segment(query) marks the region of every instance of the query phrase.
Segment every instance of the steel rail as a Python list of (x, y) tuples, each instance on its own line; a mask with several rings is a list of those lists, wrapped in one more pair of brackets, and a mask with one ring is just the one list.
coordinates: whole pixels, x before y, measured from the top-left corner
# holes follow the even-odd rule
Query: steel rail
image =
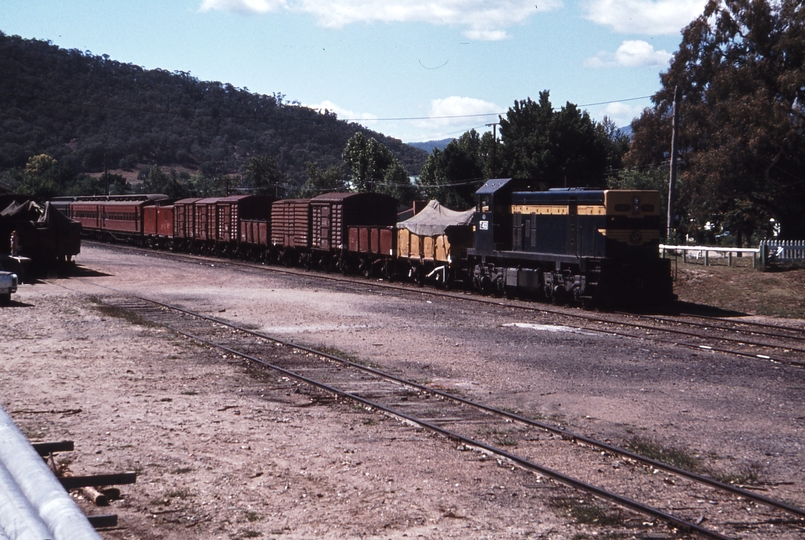
[[(176, 333), (236, 356), (243, 358), (330, 393), (360, 403), (369, 408), (379, 410), (464, 444), (478, 448), (511, 461), (524, 468), (538, 472), (561, 483), (611, 501), (619, 505), (643, 514), (657, 518), (687, 530), (696, 532), (706, 537), (721, 540), (735, 540), (721, 534), (658, 509), (641, 503), (566, 475), (482, 442), (456, 433), (373, 401), (309, 378), (266, 361), (260, 358), (214, 342), (202, 337), (174, 328), (170, 328)], [(291, 344), (287, 345), (322, 356), (329, 357), (311, 349)], [(272, 340), (279, 343), (286, 344), (283, 340)]]
[[(457, 299), (522, 310), (547, 313), (590, 321), (631, 326), (641, 329), (649, 329), (698, 337), (703, 337), (691, 332), (647, 326), (586, 315), (504, 302), (470, 295), (463, 295), (436, 290), (416, 289), (402, 285), (375, 281), (373, 286), (406, 292), (416, 292), (432, 296)], [(269, 269), (279, 273), (297, 276), (306, 276), (310, 273), (280, 267), (216, 257), (215, 260), (224, 264), (254, 269)], [(805, 363), (788, 361), (769, 357), (765, 355), (755, 355), (722, 349), (718, 349), (719, 352), (769, 360), (805, 367)], [(770, 348), (783, 348), (805, 353), (805, 349), (778, 346), (732, 338), (713, 338), (718, 340), (729, 341)], [(360, 283), (360, 281), (346, 277), (328, 274), (314, 273), (314, 277), (330, 281), (352, 283)], [(173, 257), (181, 256), (196, 260), (209, 260), (209, 256), (160, 251), (156, 252), (169, 254)], [(798, 329), (789, 327), (742, 321), (734, 323), (767, 327), (796, 332)], [(154, 251), (133, 246), (112, 244), (115, 248), (154, 253)], [(658, 320), (662, 319), (634, 313), (614, 311), (612, 313)], [(783, 336), (767, 333), (760, 333), (774, 337), (782, 337), (798, 340), (805, 340), (805, 337), (791, 336)], [(667, 319), (673, 322), (693, 326), (708, 326), (703, 324)], [(700, 348), (698, 345), (656, 340), (661, 342)], [(625, 334), (615, 334), (624, 337), (644, 337)], [(719, 327), (721, 330), (736, 331)], [(106, 247), (111, 244), (100, 243)], [(723, 322), (732, 322), (718, 318)], [(690, 315), (699, 318), (704, 318), (696, 315)]]
[[(752, 334), (789, 339), (796, 341), (805, 341), (805, 330), (787, 327), (772, 325), (767, 325), (745, 321), (733, 321), (721, 318), (712, 318), (708, 320), (715, 322), (736, 325), (748, 325), (757, 326), (761, 328), (774, 328), (791, 332), (796, 332), (803, 333), (803, 335), (786, 335), (759, 330), (749, 330)], [(711, 324), (681, 320), (670, 318), (616, 311), (612, 313), (654, 321), (661, 323), (667, 322), (697, 327), (708, 328), (737, 333), (743, 331), (736, 328), (730, 328), (716, 324)], [(705, 318), (700, 316), (690, 315), (683, 315), (688, 317)], [(801, 352), (805, 352), (805, 350), (797, 349), (791, 349)]]
[(388, 380), (435, 395), (534, 427), (586, 444), (688, 479), (770, 506), (801, 517), (805, 517), (805, 510), (775, 499), (770, 498), (712, 478), (685, 470), (674, 466), (595, 439), (542, 422), (476, 402), (396, 376), (374, 368), (366, 366), (320, 351), (252, 330), (246, 329), (218, 318), (193, 312), (182, 308), (136, 295), (128, 294), (134, 298), (205, 320), (260, 338), (325, 358), (376, 376)]

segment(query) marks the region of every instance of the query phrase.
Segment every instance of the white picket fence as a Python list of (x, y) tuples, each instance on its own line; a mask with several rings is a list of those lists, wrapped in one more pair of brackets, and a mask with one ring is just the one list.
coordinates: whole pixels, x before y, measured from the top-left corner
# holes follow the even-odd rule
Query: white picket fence
[(732, 267), (734, 255), (743, 254), (752, 254), (752, 267), (756, 268), (759, 264), (764, 268), (771, 264), (783, 262), (805, 262), (805, 240), (763, 240), (758, 248), (737, 248), (729, 247), (660, 245), (660, 253), (663, 258), (668, 254), (675, 255), (682, 254), (683, 262), (687, 262), (691, 258), (698, 260), (704, 259), (705, 266), (709, 266), (711, 255), (720, 258), (727, 258), (728, 265)]
[(763, 266), (776, 262), (805, 261), (805, 240), (762, 240), (759, 248), (760, 256)]

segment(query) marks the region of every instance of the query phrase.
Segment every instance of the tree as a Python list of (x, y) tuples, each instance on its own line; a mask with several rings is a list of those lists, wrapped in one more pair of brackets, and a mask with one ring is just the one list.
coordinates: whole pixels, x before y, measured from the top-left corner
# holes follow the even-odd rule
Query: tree
[(300, 196), (306, 198), (314, 197), (323, 193), (332, 192), (344, 192), (348, 190), (343, 167), (335, 165), (329, 167), (323, 172), (318, 165), (309, 161), (306, 166), (307, 180), (301, 189)]
[(474, 193), (488, 176), (487, 169), (488, 154), (486, 146), (491, 143), (491, 135), (486, 141), (473, 129), (452, 141), (442, 150), (435, 148), (429, 156), (420, 174), (418, 181), (420, 188), (428, 199), (436, 199), (449, 208), (459, 210), (463, 210), (474, 206)]
[(275, 158), (265, 154), (260, 154), (249, 159), (245, 166), (245, 174), (255, 194), (268, 195), (273, 195), (279, 197), (285, 197), (287, 188), (287, 178), (279, 169)]
[(48, 200), (59, 194), (61, 187), (63, 174), (63, 170), (56, 159), (46, 154), (39, 154), (29, 159), (23, 172), (22, 183), (15, 189), (16, 193), (28, 195), (37, 200)]
[(600, 125), (590, 118), (586, 111), (580, 111), (576, 105), (569, 102), (558, 111), (554, 110), (547, 90), (540, 92), (538, 103), (528, 99), (515, 102), (504, 118), (500, 117), (500, 134), (502, 144), (499, 151), (501, 176), (523, 177), (537, 180), (544, 187), (603, 186), (609, 173), (619, 166), (624, 147), (624, 141), (617, 131), (612, 129), (611, 122)]
[(748, 238), (754, 231), (765, 228), (771, 215), (780, 225), (783, 238), (805, 237), (805, 123), (805, 9), (799, 0), (709, 0), (702, 15), (684, 29), (682, 41), (668, 71), (661, 75), (662, 88), (652, 99), (655, 105), (633, 123), (634, 141), (627, 158), (629, 165), (657, 164), (665, 159), (670, 143), (669, 128), (675, 87), (680, 87), (683, 97), (680, 136), (683, 162), (681, 198), (698, 222), (717, 221), (735, 224), (739, 238)]
[(342, 158), (352, 172), (351, 180), (352, 186), (357, 192), (375, 192), (377, 185), (383, 180), (386, 170), (397, 160), (386, 147), (373, 138), (366, 139), (361, 132), (357, 132), (348, 141), (342, 153)]
[(137, 187), (136, 192), (141, 193), (163, 194), (172, 199), (180, 199), (190, 196), (190, 191), (188, 187), (185, 183), (180, 182), (179, 177), (175, 170), (171, 169), (169, 173), (165, 173), (160, 166), (154, 165), (146, 173), (142, 183)]
[(410, 178), (404, 167), (398, 160), (394, 159), (390, 166), (385, 170), (383, 179), (377, 186), (376, 192), (391, 196), (397, 199), (400, 204), (407, 207), (411, 206), (412, 202), (420, 197), (420, 193), (416, 186), (412, 183)]

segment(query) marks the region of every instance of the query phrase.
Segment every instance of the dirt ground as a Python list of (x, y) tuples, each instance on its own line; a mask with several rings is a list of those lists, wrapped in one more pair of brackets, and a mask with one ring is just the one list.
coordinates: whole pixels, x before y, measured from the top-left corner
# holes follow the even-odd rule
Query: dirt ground
[(799, 370), (602, 336), (551, 329), (550, 319), (495, 312), (464, 303), (368, 288), (357, 290), (320, 281), (315, 275), (303, 278), (234, 268), (221, 263), (187, 263), (85, 245), (78, 259), (81, 275), (23, 285), (0, 317), (0, 403), (31, 440), (75, 440), (76, 451), (59, 456), (75, 474), (138, 471), (137, 484), (121, 487), (124, 496), (109, 508), (94, 508), (80, 500), (88, 514), (117, 513), (120, 527), (101, 533), (106, 539), (284, 538), (617, 538), (616, 528), (578, 522), (551, 505), (571, 492), (544, 479), (460, 448), (439, 437), (345, 403), (316, 404), (305, 389), (286, 379), (262, 372), (154, 326), (143, 325), (99, 307), (99, 299), (117, 290), (132, 291), (221, 317), (273, 335), (342, 352), (399, 372), (403, 376), (528, 414), (556, 420), (577, 431), (623, 444), (638, 439), (684, 450), (710, 470), (731, 474), (748, 474), (782, 486), (768, 491), (805, 507), (805, 406), (805, 375)]

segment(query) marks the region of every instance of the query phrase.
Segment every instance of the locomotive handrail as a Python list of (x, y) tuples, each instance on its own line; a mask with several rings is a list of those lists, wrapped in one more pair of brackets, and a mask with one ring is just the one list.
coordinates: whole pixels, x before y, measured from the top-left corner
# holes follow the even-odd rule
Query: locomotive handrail
[(761, 248), (744, 248), (726, 247), (704, 246), (685, 246), (660, 244), (659, 247), (661, 258), (665, 258), (666, 252), (676, 253), (681, 251), (683, 254), (683, 262), (687, 262), (687, 253), (690, 252), (704, 253), (705, 266), (709, 266), (709, 252), (722, 253), (727, 253), (729, 266), (732, 266), (732, 258), (733, 253), (751, 253), (753, 256), (752, 267), (756, 269), (758, 260), (761, 254)]

